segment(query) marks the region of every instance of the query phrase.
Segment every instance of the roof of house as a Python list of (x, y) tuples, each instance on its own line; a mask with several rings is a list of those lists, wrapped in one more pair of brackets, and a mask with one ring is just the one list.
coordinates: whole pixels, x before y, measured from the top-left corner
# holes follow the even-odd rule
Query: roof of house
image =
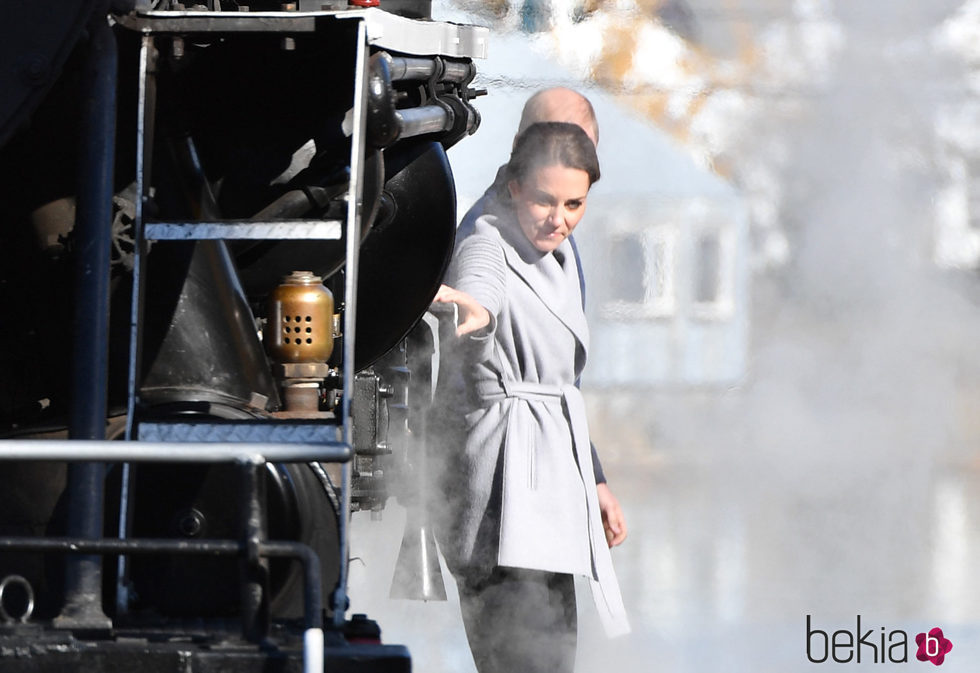
[(529, 96), (541, 88), (560, 85), (580, 91), (590, 99), (598, 117), (600, 129), (599, 156), (603, 176), (594, 189), (593, 196), (615, 197), (636, 195), (658, 199), (707, 198), (726, 200), (737, 198), (736, 190), (726, 181), (706, 168), (699, 166), (688, 152), (666, 133), (635, 114), (593, 83), (582, 80), (549, 58), (530, 35), (515, 32), (507, 34), (493, 33), (490, 40), (489, 57), (476, 63), (479, 74), (474, 86), (488, 88), (488, 95), (476, 99), (474, 104), (482, 116), (482, 123), (476, 134), (460, 141), (449, 153), (462, 206), (476, 199), (492, 181), (498, 167), (507, 161), (523, 105)]

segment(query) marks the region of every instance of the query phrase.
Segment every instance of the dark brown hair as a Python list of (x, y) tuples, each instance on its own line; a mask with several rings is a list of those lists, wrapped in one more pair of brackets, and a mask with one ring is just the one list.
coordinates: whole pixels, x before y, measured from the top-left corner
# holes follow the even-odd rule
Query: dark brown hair
[(594, 144), (584, 130), (577, 124), (561, 122), (540, 122), (531, 125), (518, 136), (507, 167), (507, 179), (522, 182), (535, 169), (548, 166), (559, 165), (567, 168), (583, 170), (588, 174), (590, 185), (595, 183), (600, 177), (599, 165)]

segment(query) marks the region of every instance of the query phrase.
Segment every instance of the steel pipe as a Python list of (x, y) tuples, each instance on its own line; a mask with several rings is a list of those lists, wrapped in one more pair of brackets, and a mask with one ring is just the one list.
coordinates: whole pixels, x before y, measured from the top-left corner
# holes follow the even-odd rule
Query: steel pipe
[[(75, 262), (75, 293), (69, 422), (69, 438), (79, 440), (101, 440), (105, 438), (108, 380), (110, 269), (112, 241), (112, 210), (116, 108), (117, 46), (107, 19), (108, 4), (100, 3), (90, 16), (88, 53), (83, 73), (79, 153), (77, 168), (77, 214), (73, 233)], [(66, 603), (54, 624), (65, 627), (106, 628), (112, 624), (101, 608), (101, 558), (85, 556), (71, 559), (66, 568)], [(67, 495), (69, 504), (68, 530), (71, 535), (89, 538), (101, 538), (104, 503), (104, 465), (93, 464), (71, 464), (68, 473)]]

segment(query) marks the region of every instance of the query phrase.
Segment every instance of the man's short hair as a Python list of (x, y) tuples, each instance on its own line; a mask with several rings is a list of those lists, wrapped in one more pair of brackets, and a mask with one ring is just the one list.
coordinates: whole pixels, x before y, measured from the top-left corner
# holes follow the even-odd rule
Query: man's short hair
[(597, 144), (599, 135), (598, 124), (593, 106), (587, 98), (574, 90), (563, 87), (554, 87), (539, 91), (531, 96), (525, 104), (516, 137), (534, 123), (553, 121), (579, 124)]

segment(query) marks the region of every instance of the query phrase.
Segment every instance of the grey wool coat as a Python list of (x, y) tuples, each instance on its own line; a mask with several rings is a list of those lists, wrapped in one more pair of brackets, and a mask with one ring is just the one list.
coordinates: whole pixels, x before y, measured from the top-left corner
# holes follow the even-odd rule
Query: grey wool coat
[(498, 207), (461, 230), (446, 283), (473, 296), (491, 314), (491, 324), (481, 333), (461, 338), (459, 352), (462, 389), (449, 403), (462, 425), (459, 443), (449, 447), (450, 512), (439, 541), (453, 572), (504, 566), (582, 575), (590, 579), (600, 616), (610, 636), (627, 632), (629, 628), (599, 513), (584, 403), (574, 383), (585, 364), (589, 336), (581, 300), (576, 263), (567, 239), (552, 253), (541, 253), (527, 240), (508, 207)]

